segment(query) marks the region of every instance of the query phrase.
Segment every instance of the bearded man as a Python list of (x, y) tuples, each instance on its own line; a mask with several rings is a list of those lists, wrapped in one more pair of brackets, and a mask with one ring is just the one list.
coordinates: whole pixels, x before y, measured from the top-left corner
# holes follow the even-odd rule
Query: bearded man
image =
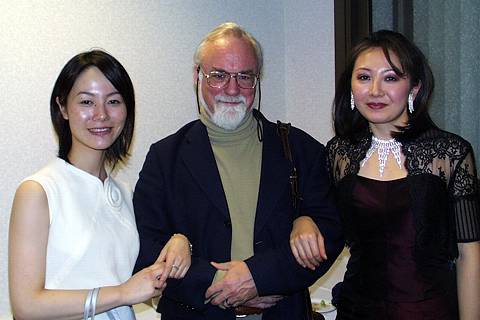
[[(169, 280), (158, 307), (162, 320), (181, 319), (197, 319), (220, 320), (241, 317), (245, 319), (307, 319), (305, 290), (327, 271), (343, 247), (343, 241), (340, 223), (331, 198), (330, 185), (326, 170), (326, 155), (324, 147), (309, 135), (294, 127), (290, 127), (289, 138), (293, 162), (285, 157), (282, 142), (277, 132), (277, 125), (267, 120), (258, 110), (254, 109), (256, 92), (260, 90), (260, 81), (263, 59), (261, 47), (253, 36), (234, 23), (224, 23), (213, 30), (202, 40), (194, 56), (194, 76), (199, 114), (199, 119), (187, 124), (174, 134), (151, 145), (134, 192), (134, 205), (141, 246), (136, 269), (152, 264), (172, 234), (179, 233), (187, 236), (192, 245), (192, 263), (184, 278)], [(328, 252), (328, 258), (311, 269), (302, 267), (296, 261), (289, 244), (290, 233), (297, 219), (309, 219), (317, 225), (321, 233), (313, 246), (317, 245)], [(290, 183), (293, 165), (298, 173), (299, 207), (293, 205)]]

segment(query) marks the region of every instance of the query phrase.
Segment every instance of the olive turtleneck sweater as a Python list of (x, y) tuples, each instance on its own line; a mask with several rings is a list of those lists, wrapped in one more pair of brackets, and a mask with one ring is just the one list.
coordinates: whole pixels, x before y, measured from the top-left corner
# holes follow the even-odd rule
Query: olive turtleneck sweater
[(226, 130), (213, 123), (202, 107), (201, 109), (200, 120), (206, 126), (225, 194), (232, 224), (231, 260), (245, 260), (253, 255), (253, 243), (254, 225), (260, 179), (262, 154), (262, 145), (257, 136), (257, 124), (252, 112), (248, 112), (239, 127), (233, 130)]

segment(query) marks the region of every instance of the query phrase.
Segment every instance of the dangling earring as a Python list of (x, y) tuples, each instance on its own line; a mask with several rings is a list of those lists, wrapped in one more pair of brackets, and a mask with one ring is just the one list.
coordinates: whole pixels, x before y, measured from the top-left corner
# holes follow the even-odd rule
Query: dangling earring
[(413, 102), (414, 98), (413, 100), (413, 95), (411, 92), (408, 97), (408, 109), (411, 114), (413, 114), (414, 110)]
[(350, 100), (351, 104), (351, 110), (354, 110), (355, 108), (355, 103), (353, 95), (353, 92), (351, 92), (351, 102)]

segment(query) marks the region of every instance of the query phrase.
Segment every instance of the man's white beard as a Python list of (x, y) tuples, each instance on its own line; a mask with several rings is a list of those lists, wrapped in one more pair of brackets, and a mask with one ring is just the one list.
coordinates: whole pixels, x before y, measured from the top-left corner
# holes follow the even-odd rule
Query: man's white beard
[[(212, 121), (218, 126), (224, 129), (229, 130), (234, 130), (240, 125), (246, 114), (247, 107), (245, 97), (240, 95), (235, 97), (216, 95), (215, 98), (215, 102), (214, 111), (213, 115), (210, 115)], [(224, 102), (238, 102), (238, 104), (234, 106), (229, 105)]]
[[(222, 128), (228, 130), (233, 130), (237, 128), (242, 122), (245, 117), (247, 109), (246, 99), (243, 95), (233, 96), (235, 97), (230, 96), (220, 95), (215, 96), (214, 113), (213, 111), (213, 115), (208, 107), (207, 107), (202, 95), (200, 94), (201, 101), (203, 105), (205, 110), (209, 116), (213, 123)], [(225, 102), (230, 102), (239, 103), (233, 106)]]

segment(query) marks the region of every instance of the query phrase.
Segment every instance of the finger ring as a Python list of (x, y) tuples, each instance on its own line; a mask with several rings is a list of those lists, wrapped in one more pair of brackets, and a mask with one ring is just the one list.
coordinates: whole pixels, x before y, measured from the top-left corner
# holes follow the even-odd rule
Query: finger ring
[(175, 265), (173, 265), (172, 268), (179, 269), (179, 267)]
[(231, 305), (228, 301), (228, 298), (227, 298), (224, 303), (226, 307), (232, 307), (232, 303)]

